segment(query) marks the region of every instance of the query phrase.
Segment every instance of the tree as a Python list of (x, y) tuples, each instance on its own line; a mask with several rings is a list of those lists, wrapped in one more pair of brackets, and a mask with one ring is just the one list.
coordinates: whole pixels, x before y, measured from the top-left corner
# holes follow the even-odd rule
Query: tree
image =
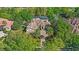
[(45, 50), (50, 51), (58, 51), (62, 49), (62, 47), (63, 49), (65, 45), (64, 44), (63, 40), (60, 38), (55, 38), (50, 41), (47, 41), (45, 45)]
[(13, 51), (14, 50), (18, 50), (31, 51), (35, 49), (35, 48), (39, 46), (39, 39), (36, 39), (32, 37), (32, 36), (21, 31), (15, 31), (17, 32), (11, 31), (13, 32), (10, 32), (7, 38), (6, 38), (4, 42), (5, 44), (5, 50), (9, 50)]

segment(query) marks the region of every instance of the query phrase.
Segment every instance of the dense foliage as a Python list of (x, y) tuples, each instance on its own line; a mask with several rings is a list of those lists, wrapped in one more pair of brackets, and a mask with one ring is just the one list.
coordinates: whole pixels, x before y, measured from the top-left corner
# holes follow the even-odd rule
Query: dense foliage
[(17, 50), (22, 51), (22, 50), (27, 51), (33, 51), (37, 50), (38, 47), (40, 46), (39, 31), (39, 29), (34, 33), (30, 35), (27, 33), (22, 31), (23, 29), (22, 24), (23, 26), (23, 21), (26, 21), (27, 23), (31, 21), (34, 16), (48, 16), (50, 23), (51, 21), (51, 26), (47, 27), (46, 30), (49, 35), (50, 36), (46, 38), (46, 43), (45, 41), (44, 48), (42, 49), (38, 49), (39, 50), (52, 51), (66, 50), (70, 51), (68, 50), (72, 51), (73, 50), (79, 50), (79, 35), (78, 35), (71, 33), (72, 29), (72, 28), (69, 23), (65, 21), (68, 20), (70, 18), (79, 17), (79, 8), (50, 8), (52, 7), (48, 8), (44, 8), (44, 7), (42, 8), (0, 8), (0, 18), (7, 18), (5, 19), (13, 20), (14, 21), (13, 28), (17, 29), (16, 30), (12, 30), (9, 32), (8, 33), (9, 35), (8, 36), (4, 38), (0, 38), (0, 50), (4, 50), (13, 51)]

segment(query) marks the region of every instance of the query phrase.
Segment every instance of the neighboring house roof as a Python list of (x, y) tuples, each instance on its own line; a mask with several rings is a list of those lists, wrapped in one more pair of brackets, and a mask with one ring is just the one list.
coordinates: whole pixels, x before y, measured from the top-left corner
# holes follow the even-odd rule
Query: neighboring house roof
[(79, 19), (72, 19), (70, 22), (71, 25), (74, 26), (79, 24)]
[(4, 20), (6, 22), (6, 26), (10, 28), (13, 24), (14, 21), (10, 21), (6, 19), (0, 18), (0, 26), (4, 25), (3, 22)]
[(72, 33), (79, 33), (79, 18), (74, 18), (69, 20), (71, 21), (69, 23), (71, 24), (72, 28)]
[(13, 25), (13, 21), (7, 21), (6, 27), (7, 25), (7, 27), (11, 27)]

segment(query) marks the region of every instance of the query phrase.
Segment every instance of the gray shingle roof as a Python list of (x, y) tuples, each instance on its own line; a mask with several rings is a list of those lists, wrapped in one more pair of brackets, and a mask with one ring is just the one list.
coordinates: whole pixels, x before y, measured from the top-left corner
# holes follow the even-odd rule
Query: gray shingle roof
[(48, 17), (46, 16), (39, 16), (40, 19), (48, 19)]
[(48, 19), (48, 17), (46, 16), (36, 16), (33, 18), (40, 18), (42, 20)]

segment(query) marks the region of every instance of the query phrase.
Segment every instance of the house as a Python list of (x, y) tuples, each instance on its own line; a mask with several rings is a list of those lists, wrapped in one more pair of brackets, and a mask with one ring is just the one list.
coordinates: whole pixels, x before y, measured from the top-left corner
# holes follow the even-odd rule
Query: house
[(14, 21), (8, 20), (9, 19), (0, 18), (0, 30), (2, 28), (3, 30), (3, 28), (7, 30), (7, 31), (11, 30), (11, 28), (13, 24)]
[(47, 16), (38, 16), (37, 18), (37, 16), (32, 19), (32, 20), (28, 25), (26, 31), (30, 33), (35, 32), (36, 29), (40, 28), (41, 29), (45, 29), (46, 24), (47, 25), (50, 25), (50, 21), (49, 23), (48, 18)]
[(0, 38), (7, 36), (9, 34), (4, 33), (4, 30), (9, 31), (10, 31), (13, 24), (13, 21), (7, 20), (9, 19), (0, 18)]
[(45, 41), (45, 38), (49, 35), (47, 34), (45, 29), (47, 25), (51, 25), (49, 21), (47, 16), (37, 16), (35, 17), (34, 17), (32, 21), (29, 23), (27, 27), (26, 32), (30, 33), (34, 33), (36, 30), (37, 29), (39, 28), (40, 30), (40, 48), (42, 48)]
[(79, 31), (79, 18), (72, 18), (74, 19), (70, 19), (69, 22), (71, 24), (72, 28), (72, 33), (77, 33), (78, 35)]

